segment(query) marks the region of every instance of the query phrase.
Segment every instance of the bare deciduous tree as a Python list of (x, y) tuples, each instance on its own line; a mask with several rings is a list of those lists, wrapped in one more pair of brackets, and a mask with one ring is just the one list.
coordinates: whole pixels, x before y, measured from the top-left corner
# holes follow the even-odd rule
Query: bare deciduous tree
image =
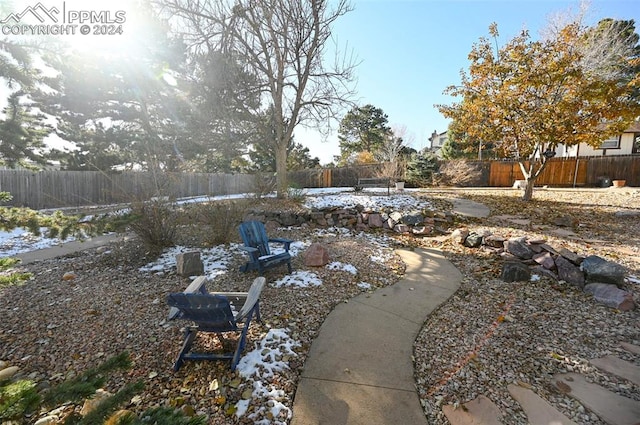
[(395, 182), (404, 180), (406, 172), (408, 152), (410, 141), (413, 141), (413, 135), (409, 135), (405, 126), (394, 125), (391, 132), (385, 136), (384, 141), (374, 155), (375, 159), (381, 163), (380, 172), (380, 177), (388, 178)]
[[(596, 26), (589, 27), (586, 22), (590, 14), (590, 2), (584, 0), (579, 3), (579, 8), (575, 10), (571, 8), (549, 17), (546, 25), (541, 31), (542, 40), (554, 40), (561, 36), (562, 30), (570, 25), (582, 29), (582, 37), (573, 40), (573, 47), (580, 57), (578, 66), (585, 74), (594, 76), (605, 81), (624, 80), (634, 73), (628, 67), (634, 65), (629, 60), (640, 55), (638, 47), (638, 35), (635, 31), (635, 22), (631, 20), (614, 20), (610, 18), (600, 20)], [(626, 66), (620, 66), (626, 62)]]
[(174, 24), (193, 47), (224, 51), (232, 55), (257, 78), (257, 90), (261, 93), (263, 110), (272, 107), (274, 122), (278, 196), (283, 198), (287, 194), (286, 166), (288, 142), (291, 138), (295, 127), (302, 124), (322, 130), (328, 130), (331, 123), (349, 102), (353, 94), (350, 85), (354, 78), (353, 72), (357, 64), (353, 57), (335, 50), (334, 62), (329, 66), (326, 60), (332, 38), (332, 26), (337, 19), (352, 9), (347, 0), (330, 1), (326, 0), (238, 0), (234, 2), (197, 0), (162, 0), (159, 4), (172, 14)]

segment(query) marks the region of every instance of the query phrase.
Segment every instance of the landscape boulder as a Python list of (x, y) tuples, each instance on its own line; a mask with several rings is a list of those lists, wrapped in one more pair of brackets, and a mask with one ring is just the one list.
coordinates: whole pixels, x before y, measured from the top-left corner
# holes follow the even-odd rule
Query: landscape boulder
[(505, 243), (506, 239), (502, 237), (494, 235), (489, 235), (484, 237), (484, 241), (485, 245), (486, 245), (493, 248), (503, 248)]
[(531, 278), (531, 272), (528, 266), (520, 262), (505, 262), (503, 266), (502, 274), (501, 279), (506, 282), (529, 281)]
[(544, 268), (548, 270), (553, 270), (556, 266), (553, 258), (549, 252), (541, 252), (541, 253), (534, 255), (533, 260)]
[(471, 232), (466, 238), (464, 241), (464, 246), (474, 248), (480, 247), (482, 245), (483, 241), (483, 236), (475, 232)]
[(303, 255), (304, 261), (305, 266), (315, 267), (319, 267), (324, 266), (330, 262), (329, 254), (327, 248), (323, 245), (319, 243), (313, 243), (307, 249)]
[(177, 274), (181, 276), (187, 277), (192, 276), (199, 276), (204, 274), (204, 266), (200, 256), (200, 252), (196, 251), (188, 252), (177, 254), (176, 258), (176, 262)]
[(558, 256), (555, 261), (558, 273), (558, 277), (559, 279), (571, 284), (582, 290), (585, 285), (585, 280), (583, 272), (578, 267), (568, 260), (563, 256)]
[(415, 226), (420, 225), (424, 222), (424, 217), (421, 213), (416, 211), (413, 211), (401, 217), (400, 222), (407, 225), (411, 226)]
[(415, 235), (428, 235), (432, 233), (433, 231), (433, 227), (431, 226), (415, 226), (417, 227), (413, 227), (412, 232)]
[(553, 221), (553, 222), (556, 226), (563, 227), (573, 227), (577, 224), (575, 219), (572, 216), (568, 215), (563, 215), (565, 216), (556, 217)]
[(14, 376), (19, 370), (19, 367), (15, 366), (10, 366), (0, 370), (0, 382), (8, 380)]
[(576, 265), (580, 265), (584, 259), (584, 257), (580, 256), (572, 251), (568, 249), (563, 247), (558, 250), (557, 254), (562, 256), (571, 262)]
[(451, 233), (451, 237), (455, 243), (463, 244), (469, 234), (469, 230), (466, 228), (460, 228), (455, 230)]
[(624, 278), (627, 270), (622, 266), (616, 263), (608, 261), (596, 255), (591, 255), (584, 259), (581, 265), (587, 283), (592, 283), (596, 282), (601, 283), (608, 283), (620, 286), (624, 284)]
[(634, 309), (635, 305), (633, 299), (633, 295), (629, 292), (619, 289), (615, 284), (599, 283), (589, 283), (584, 287), (584, 291), (593, 295), (596, 300), (597, 301), (609, 307), (615, 308), (621, 311), (628, 311)]
[(528, 245), (525, 238), (512, 238), (504, 242), (504, 247), (506, 251), (519, 258), (524, 259), (531, 259), (535, 253)]
[(368, 215), (368, 223), (369, 227), (374, 228), (382, 228), (383, 226), (383, 221), (381, 215), (378, 213), (373, 213)]
[(401, 224), (396, 224), (393, 228), (394, 231), (398, 233), (408, 233), (412, 230), (411, 229), (408, 225), (399, 223)]

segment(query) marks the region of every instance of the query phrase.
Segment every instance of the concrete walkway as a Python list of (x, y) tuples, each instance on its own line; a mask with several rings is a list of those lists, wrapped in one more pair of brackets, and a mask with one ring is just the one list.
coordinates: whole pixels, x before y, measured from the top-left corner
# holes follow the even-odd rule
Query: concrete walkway
[(371, 294), (362, 294), (335, 308), (323, 323), (317, 338), (313, 341), (294, 400), (292, 425), (308, 425), (377, 424), (412, 425), (427, 424), (415, 387), (412, 357), (414, 341), (430, 313), (453, 294), (459, 287), (462, 276), (458, 270), (435, 249), (419, 249), (414, 251), (403, 250), (397, 251), (407, 266), (406, 273), (401, 281), (392, 286), (380, 289)]

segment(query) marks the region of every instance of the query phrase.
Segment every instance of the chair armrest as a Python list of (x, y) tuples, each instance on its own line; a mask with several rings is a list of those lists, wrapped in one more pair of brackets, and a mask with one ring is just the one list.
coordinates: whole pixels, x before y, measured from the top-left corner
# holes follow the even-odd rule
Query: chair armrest
[(260, 253), (258, 249), (253, 247), (239, 246), (239, 248), (243, 251), (247, 252), (251, 258), (255, 261), (257, 261), (260, 255)]
[(255, 308), (258, 312), (258, 320), (259, 318), (259, 301), (260, 295), (266, 283), (266, 279), (263, 277), (259, 277), (254, 280), (251, 286), (248, 293), (244, 304), (238, 313), (236, 317), (236, 321), (243, 321), (249, 314)]
[(240, 298), (244, 299), (248, 296), (248, 292), (211, 292), (208, 294), (216, 296), (223, 296), (227, 298)]
[(258, 250), (257, 248), (244, 246), (239, 246), (238, 248), (249, 253), (258, 252)]
[(270, 242), (279, 243), (283, 244), (285, 248), (286, 251), (288, 251), (290, 247), (290, 244), (294, 241), (292, 240), (281, 238), (270, 238), (268, 241)]

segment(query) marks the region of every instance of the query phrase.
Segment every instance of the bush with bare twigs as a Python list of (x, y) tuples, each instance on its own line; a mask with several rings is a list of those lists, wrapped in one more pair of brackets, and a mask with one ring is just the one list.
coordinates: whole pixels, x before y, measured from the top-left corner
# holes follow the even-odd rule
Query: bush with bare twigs
[(198, 222), (204, 225), (208, 232), (203, 239), (205, 243), (211, 245), (226, 244), (232, 241), (237, 233), (237, 228), (243, 218), (244, 213), (250, 204), (250, 200), (240, 200), (236, 201), (219, 201), (196, 204), (193, 207)]
[(461, 159), (456, 159), (443, 162), (440, 167), (438, 175), (434, 175), (434, 182), (436, 185), (451, 186), (468, 186), (481, 178), (481, 170), (478, 164), (469, 162)]
[(254, 174), (253, 191), (255, 197), (259, 199), (270, 193), (275, 191), (276, 187), (276, 180), (275, 176), (271, 173), (262, 173), (258, 172)]
[(177, 227), (177, 213), (175, 205), (164, 199), (159, 198), (146, 201), (139, 201), (131, 203), (130, 227), (133, 232), (138, 235), (145, 246), (150, 251), (156, 253), (162, 251), (163, 248), (173, 246), (175, 242)]

